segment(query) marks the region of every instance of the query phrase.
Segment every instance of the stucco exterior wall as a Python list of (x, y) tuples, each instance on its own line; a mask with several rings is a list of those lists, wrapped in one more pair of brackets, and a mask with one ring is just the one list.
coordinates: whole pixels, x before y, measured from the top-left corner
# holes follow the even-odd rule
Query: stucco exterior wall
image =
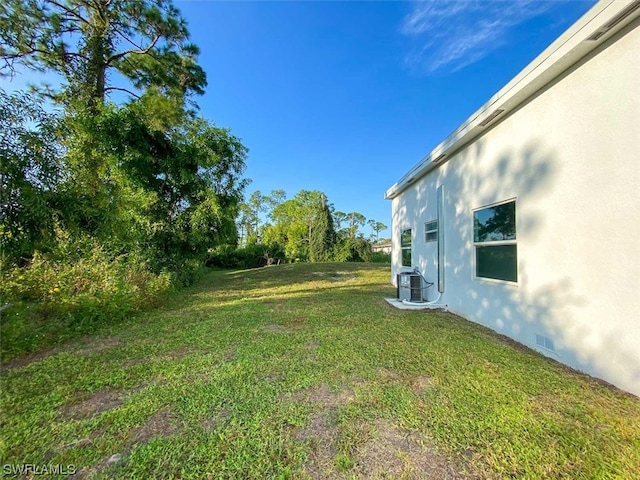
[[(417, 266), (431, 282), (437, 279), (437, 242), (424, 242), (424, 223), (436, 218), (436, 188), (444, 185), (444, 219), (440, 226), (445, 236), (445, 290), (440, 301), (452, 311), (506, 335), (561, 362), (612, 383), (640, 396), (640, 94), (636, 85), (640, 76), (640, 30), (636, 23), (613, 38), (501, 122), (392, 200), (392, 281), (401, 268), (400, 234), (403, 229), (412, 228), (413, 266)], [(518, 284), (474, 278), (473, 209), (515, 197), (518, 265)], [(537, 334), (553, 340), (553, 350), (538, 346)], [(436, 296), (435, 287), (429, 290), (429, 300)]]

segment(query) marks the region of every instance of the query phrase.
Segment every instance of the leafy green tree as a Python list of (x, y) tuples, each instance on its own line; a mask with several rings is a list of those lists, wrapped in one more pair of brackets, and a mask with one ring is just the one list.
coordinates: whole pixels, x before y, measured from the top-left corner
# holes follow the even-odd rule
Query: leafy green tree
[(65, 172), (61, 162), (64, 150), (58, 139), (59, 117), (55, 114), (45, 112), (33, 98), (23, 93), (8, 95), (0, 88), (0, 251), (5, 258), (13, 261), (30, 257), (35, 249), (44, 250), (54, 241), (59, 198), (56, 190), (64, 177)]
[(250, 244), (259, 242), (260, 232), (260, 214), (264, 212), (267, 208), (267, 198), (259, 190), (253, 192), (248, 199), (240, 204), (239, 226), (242, 233), (241, 244)]
[(309, 248), (312, 226), (316, 217), (317, 207), (321, 201), (322, 192), (301, 190), (294, 197), (279, 204), (271, 213), (271, 224), (266, 227), (263, 239), (264, 243), (278, 243), (285, 246), (287, 257), (305, 260), (309, 259)]
[(253, 229), (258, 220), (250, 205), (246, 202), (240, 202), (238, 210), (239, 214), (238, 219), (239, 241), (240, 245), (246, 245), (254, 235), (254, 231)]
[(332, 260), (337, 238), (331, 213), (327, 205), (325, 195), (321, 194), (321, 202), (312, 225), (309, 249), (309, 257), (311, 262), (323, 262)]
[(272, 190), (269, 195), (264, 195), (259, 191), (253, 192), (248, 199), (240, 204), (240, 209), (238, 223), (241, 235), (241, 244), (259, 243), (267, 226), (267, 221), (272, 218), (273, 210), (286, 200), (286, 194), (284, 190)]
[[(116, 245), (126, 237), (135, 237), (132, 220), (138, 225), (147, 223), (146, 230), (168, 232), (172, 223), (158, 223), (157, 216), (176, 223), (183, 210), (192, 211), (199, 204), (213, 206), (207, 196), (194, 196), (194, 176), (202, 176), (217, 195), (227, 195), (217, 178), (204, 178), (224, 171), (226, 159), (234, 155), (221, 155), (216, 171), (198, 170), (198, 163), (184, 153), (199, 150), (183, 140), (203, 123), (196, 118), (186, 103), (191, 95), (203, 93), (207, 77), (196, 61), (199, 49), (190, 43), (185, 21), (170, 0), (9, 0), (0, 4), (0, 75), (11, 75), (21, 68), (60, 75), (62, 81), (58, 89), (38, 89), (66, 108), (64, 135), (66, 177), (58, 192), (62, 200), (64, 225), (71, 232), (85, 232)], [(126, 109), (120, 110), (105, 102), (109, 94), (116, 91), (124, 92), (134, 99)], [(219, 143), (215, 136), (222, 132), (203, 129), (194, 138), (203, 144)], [(204, 152), (210, 153), (209, 145), (205, 145)], [(193, 218), (190, 227), (198, 223)], [(125, 154), (119, 158), (114, 152)]]
[(277, 189), (271, 191), (270, 195), (264, 197), (264, 198), (268, 212), (267, 217), (271, 218), (273, 210), (286, 200), (286, 192), (281, 189)]
[[(65, 82), (61, 91), (49, 92), (58, 100), (77, 99), (93, 108), (104, 102), (106, 95), (113, 91), (122, 91), (136, 98), (145, 93), (182, 99), (193, 93), (202, 94), (206, 85), (206, 75), (196, 61), (199, 49), (190, 42), (186, 23), (171, 0), (5, 0), (0, 6), (0, 74), (11, 75), (21, 66), (42, 72), (54, 72), (60, 74)], [(125, 79), (124, 86), (109, 82), (114, 79)]]
[(142, 230), (142, 237), (147, 244), (155, 249), (158, 257), (179, 254), (189, 256), (203, 254), (207, 248), (222, 243), (235, 244), (237, 240), (235, 221), (246, 180), (242, 176), (244, 169), (247, 150), (228, 130), (213, 126), (201, 118), (190, 120), (169, 135), (151, 129), (145, 117), (145, 110), (138, 105), (133, 104), (123, 108), (114, 110), (103, 116), (96, 129), (96, 135), (101, 134), (100, 144), (104, 150), (101, 155), (112, 155), (112, 176), (116, 177), (118, 184), (139, 202), (136, 222)]
[(360, 238), (345, 238), (340, 244), (337, 250), (336, 260), (346, 262), (370, 262), (372, 259), (372, 249), (371, 242), (363, 238), (359, 237)]
[(384, 223), (371, 219), (367, 221), (367, 223), (375, 234), (375, 241), (377, 242), (379, 239), (379, 232), (384, 230), (388, 228)]
[(347, 214), (341, 211), (334, 211), (333, 215), (334, 219), (334, 223), (336, 227), (337, 231), (342, 229), (342, 224), (346, 221), (347, 217)]
[(350, 239), (355, 239), (358, 233), (360, 227), (364, 226), (366, 220), (365, 216), (357, 212), (351, 212), (345, 215), (348, 222), (348, 234)]

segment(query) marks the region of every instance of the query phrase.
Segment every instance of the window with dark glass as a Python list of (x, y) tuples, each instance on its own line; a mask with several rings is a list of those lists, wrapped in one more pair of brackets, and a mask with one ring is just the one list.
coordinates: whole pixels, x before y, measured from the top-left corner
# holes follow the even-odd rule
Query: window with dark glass
[(425, 223), (425, 242), (437, 241), (438, 237), (438, 224), (437, 220), (433, 220)]
[(504, 203), (476, 210), (473, 215), (474, 219), (475, 273), (476, 277), (501, 280), (513, 282), (517, 282), (517, 255), (516, 232), (516, 201), (512, 200)]
[(412, 266), (411, 249), (412, 233), (411, 229), (404, 229), (401, 234), (401, 242), (402, 262), (402, 266)]

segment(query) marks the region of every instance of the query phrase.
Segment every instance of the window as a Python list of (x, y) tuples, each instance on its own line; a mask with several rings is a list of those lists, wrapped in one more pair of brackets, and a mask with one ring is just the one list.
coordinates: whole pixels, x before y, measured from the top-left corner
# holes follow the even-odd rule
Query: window
[(433, 220), (425, 223), (425, 242), (437, 241), (438, 237), (438, 220)]
[(410, 229), (404, 229), (401, 234), (401, 242), (402, 262), (402, 266), (412, 266), (411, 250), (411, 246), (412, 230)]
[(474, 220), (475, 272), (476, 277), (502, 280), (512, 282), (517, 282), (517, 255), (516, 232), (516, 204), (515, 199), (504, 203), (480, 209), (473, 212)]

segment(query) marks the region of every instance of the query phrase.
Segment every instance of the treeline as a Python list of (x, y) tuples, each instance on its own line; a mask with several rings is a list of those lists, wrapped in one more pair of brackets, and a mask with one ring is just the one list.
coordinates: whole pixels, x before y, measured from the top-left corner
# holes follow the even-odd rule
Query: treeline
[[(170, 0), (122, 0), (118, 2), (89, 2), (82, 0), (6, 0), (0, 7), (0, 76), (9, 77), (27, 70), (52, 74), (61, 81), (57, 86), (35, 86), (28, 92), (0, 93), (0, 330), (3, 359), (84, 333), (92, 333), (166, 297), (169, 291), (192, 283), (205, 264), (226, 267), (256, 266), (275, 261), (371, 261), (371, 241), (360, 232), (367, 219), (355, 211), (347, 214), (335, 211), (320, 191), (302, 191), (289, 200), (282, 191), (243, 197), (248, 180), (243, 176), (248, 149), (230, 132), (199, 116), (195, 97), (205, 92), (206, 74), (197, 62), (198, 48), (190, 42), (185, 22)], [(386, 228), (382, 223), (369, 221), (374, 234)]]
[[(268, 196), (256, 190), (244, 202), (240, 203), (237, 225), (239, 234), (239, 248), (221, 246), (214, 249), (209, 256), (208, 264), (224, 268), (251, 268), (274, 262), (377, 261), (389, 262), (389, 256), (382, 253), (374, 253), (372, 247), (379, 239), (379, 233), (388, 227), (375, 219), (367, 220), (365, 216), (357, 212), (346, 213), (335, 209), (334, 205), (329, 203), (324, 193), (317, 191), (302, 190), (289, 200), (283, 190), (274, 190)], [(363, 230), (367, 225), (370, 233), (367, 237)]]
[(195, 96), (204, 93), (206, 75), (197, 62), (198, 48), (191, 44), (184, 20), (169, 0), (124, 0), (117, 2), (92, 2), (69, 0), (29, 2), (9, 0), (0, 6), (0, 75), (7, 77), (28, 70), (54, 74), (61, 79), (60, 86), (38, 86), (28, 93), (0, 93), (0, 207), (1, 329), (3, 358), (100, 328), (164, 297), (169, 290), (193, 282), (211, 247), (238, 244), (236, 221), (247, 180), (242, 178), (248, 149), (229, 130), (218, 127), (198, 115)]

